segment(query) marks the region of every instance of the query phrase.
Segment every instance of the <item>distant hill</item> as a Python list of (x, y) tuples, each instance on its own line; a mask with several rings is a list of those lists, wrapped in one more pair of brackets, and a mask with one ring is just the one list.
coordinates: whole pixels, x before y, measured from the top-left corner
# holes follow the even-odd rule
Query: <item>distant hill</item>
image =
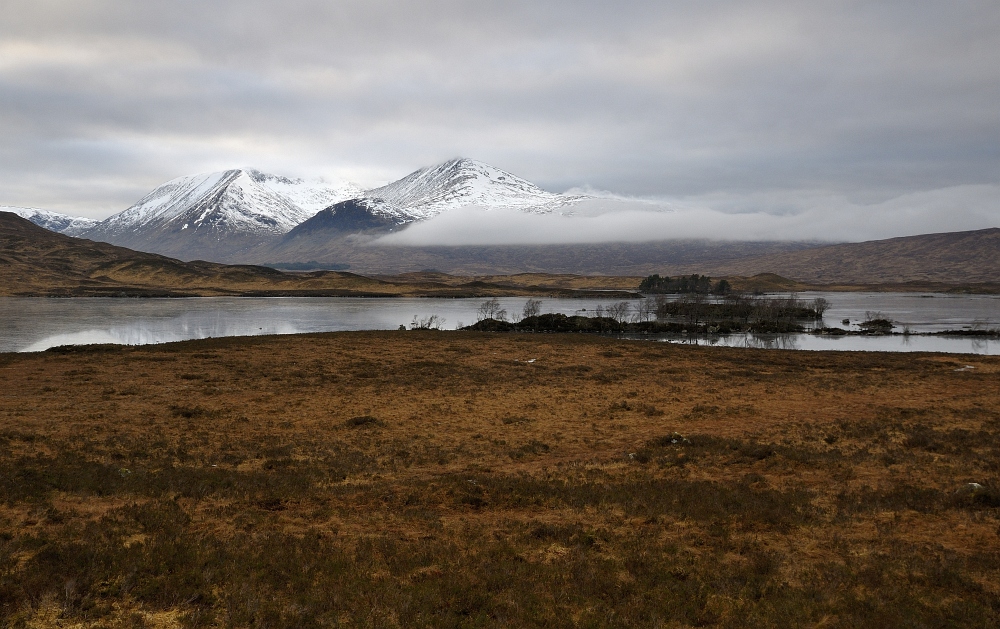
[(723, 261), (702, 265), (690, 265), (685, 269), (709, 274), (749, 276), (761, 273), (775, 273), (784, 277), (815, 284), (876, 284), (914, 282), (939, 282), (955, 284), (980, 283), (996, 283), (1000, 277), (1000, 228), (921, 235), (857, 243), (821, 246), (798, 251), (750, 257), (746, 259)]
[(361, 294), (393, 292), (388, 283), (347, 273), (325, 272), (306, 274), (289, 274), (268, 268), (252, 266), (231, 266), (206, 262), (184, 262), (156, 254), (144, 253), (113, 245), (61, 235), (42, 228), (12, 213), (0, 212), (0, 295), (111, 295), (162, 296), (276, 293), (300, 294), (315, 291), (327, 293)]
[(72, 236), (76, 236), (96, 225), (99, 221), (89, 218), (72, 216), (52, 211), (35, 208), (28, 208), (4, 206), (0, 206), (0, 212), (10, 212), (30, 221), (35, 224), (48, 230)]
[(683, 240), (635, 243), (599, 243), (543, 245), (447, 246), (410, 247), (371, 244), (374, 236), (367, 234), (350, 234), (333, 227), (319, 227), (315, 230), (294, 230), (278, 241), (230, 259), (237, 262), (259, 264), (286, 263), (306, 260), (349, 265), (351, 271), (366, 274), (398, 274), (432, 269), (446, 273), (464, 275), (484, 275), (530, 273), (624, 275), (671, 274), (701, 272), (700, 269), (745, 258), (796, 251), (818, 245), (804, 242), (729, 242), (698, 240)]
[(715, 277), (747, 277), (773, 273), (806, 285), (882, 286), (893, 284), (948, 285), (997, 284), (1000, 277), (1000, 228), (973, 231), (923, 235), (859, 243), (823, 245), (813, 242), (739, 242), (688, 240), (635, 243), (608, 243), (514, 246), (416, 247), (375, 245), (365, 238), (325, 229), (284, 240), (273, 248), (253, 251), (243, 262), (265, 263), (310, 260), (348, 265), (351, 271), (366, 274), (397, 274), (431, 269), (450, 274), (482, 276), (527, 273), (642, 276), (657, 273), (662, 275), (703, 274)]
[(160, 255), (140, 252), (109, 244), (61, 235), (42, 228), (12, 213), (0, 211), (0, 296), (201, 296), (224, 295), (260, 296), (421, 296), (466, 297), (517, 295), (573, 296), (582, 294), (577, 288), (540, 286), (514, 287), (495, 282), (476, 281), (472, 278), (453, 278), (447, 283), (433, 278), (370, 278), (351, 273), (332, 271), (289, 273), (258, 266), (221, 264), (201, 261), (185, 262)]

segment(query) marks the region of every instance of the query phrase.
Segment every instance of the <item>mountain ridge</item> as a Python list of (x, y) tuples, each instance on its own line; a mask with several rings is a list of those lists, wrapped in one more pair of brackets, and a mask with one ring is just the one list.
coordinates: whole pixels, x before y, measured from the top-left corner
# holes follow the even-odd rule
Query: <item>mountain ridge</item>
[(384, 212), (396, 212), (412, 220), (424, 220), (449, 210), (472, 205), (495, 209), (514, 209), (534, 213), (549, 213), (566, 208), (588, 197), (581, 195), (564, 195), (545, 191), (534, 184), (508, 172), (476, 160), (460, 157), (432, 166), (420, 169), (384, 186), (366, 191), (364, 196), (382, 207)]
[[(252, 257), (252, 251), (277, 247), (283, 236), (326, 209), (328, 214), (304, 229), (320, 240), (320, 223), (331, 229), (331, 238), (343, 237), (347, 224), (363, 225), (362, 231), (387, 231), (430, 218), (456, 208), (473, 205), (494, 209), (513, 209), (531, 213), (570, 212), (571, 207), (588, 196), (554, 194), (498, 168), (467, 158), (457, 158), (413, 172), (384, 186), (366, 190), (349, 183), (310, 182), (267, 174), (249, 167), (180, 177), (162, 184), (127, 209), (82, 232), (82, 236), (127, 247), (187, 259), (205, 258), (221, 262)], [(332, 213), (347, 210), (351, 220), (333, 220)], [(346, 201), (355, 202), (348, 206), (337, 206)]]
[(310, 182), (267, 174), (249, 167), (180, 177), (162, 184), (127, 209), (106, 219), (81, 234), (86, 237), (136, 249), (184, 258), (212, 257), (216, 259), (248, 249), (287, 232), (325, 207), (363, 191), (350, 183), (332, 183), (319, 180)]
[(36, 208), (29, 208), (10, 206), (0, 206), (0, 212), (7, 212), (15, 214), (45, 229), (70, 236), (75, 236), (80, 234), (96, 225), (99, 221), (95, 219), (73, 216), (53, 211)]

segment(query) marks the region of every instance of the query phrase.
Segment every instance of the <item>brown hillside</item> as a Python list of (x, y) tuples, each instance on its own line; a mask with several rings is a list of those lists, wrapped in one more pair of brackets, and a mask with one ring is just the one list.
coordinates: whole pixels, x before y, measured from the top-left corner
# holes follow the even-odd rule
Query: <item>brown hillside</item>
[(140, 252), (104, 243), (70, 237), (48, 231), (10, 213), (0, 212), (0, 295), (114, 295), (118, 294), (179, 296), (184, 295), (237, 294), (255, 291), (333, 289), (370, 291), (385, 283), (349, 274), (323, 273), (295, 276), (263, 267), (231, 266), (197, 261), (189, 263), (158, 255)]
[(514, 295), (586, 296), (574, 286), (549, 285), (522, 286), (495, 281), (477, 281), (473, 278), (451, 278), (447, 282), (431, 275), (422, 278), (376, 279), (345, 272), (323, 271), (307, 273), (286, 273), (260, 266), (226, 265), (201, 261), (185, 262), (159, 255), (140, 252), (117, 246), (58, 234), (39, 227), (11, 213), (0, 212), (0, 296), (201, 296), (224, 295), (260, 296), (432, 296), (465, 297)]
[(1000, 275), (1000, 228), (982, 230), (921, 235), (858, 243), (832, 245), (786, 253), (781, 253), (716, 264), (701, 271), (721, 275), (736, 275), (747, 276), (762, 273), (775, 273), (804, 282), (819, 284), (873, 284), (910, 282), (979, 283), (995, 282)]
[(261, 264), (315, 261), (326, 263), (349, 264), (352, 271), (369, 275), (387, 275), (435, 270), (445, 274), (482, 276), (523, 274), (624, 275), (644, 276), (654, 272), (676, 274), (689, 268), (738, 261), (752, 257), (784, 253), (815, 247), (816, 243), (794, 242), (729, 242), (702, 240), (674, 240), (654, 242), (614, 242), (536, 245), (427, 246), (423, 247), (384, 245), (371, 240), (371, 235), (331, 235), (323, 231), (305, 236), (288, 237), (238, 256), (211, 258), (220, 262)]

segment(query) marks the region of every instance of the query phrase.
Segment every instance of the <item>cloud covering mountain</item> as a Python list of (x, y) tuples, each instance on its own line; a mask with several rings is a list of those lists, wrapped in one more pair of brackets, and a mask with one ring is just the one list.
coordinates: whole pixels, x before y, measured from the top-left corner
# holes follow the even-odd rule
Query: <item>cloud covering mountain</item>
[(996, 201), (1000, 196), (1000, 186), (982, 185), (914, 193), (880, 203), (860, 204), (838, 195), (815, 195), (806, 211), (767, 212), (765, 208), (788, 208), (790, 201), (784, 194), (765, 194), (742, 197), (722, 195), (655, 200), (616, 197), (589, 190), (591, 196), (572, 205), (572, 214), (533, 215), (472, 205), (437, 216), (379, 239), (376, 244), (413, 246), (470, 245), (557, 244), (612, 242), (645, 242), (684, 239), (713, 239), (739, 241), (810, 241), (849, 242), (932, 233), (984, 229), (997, 225)]

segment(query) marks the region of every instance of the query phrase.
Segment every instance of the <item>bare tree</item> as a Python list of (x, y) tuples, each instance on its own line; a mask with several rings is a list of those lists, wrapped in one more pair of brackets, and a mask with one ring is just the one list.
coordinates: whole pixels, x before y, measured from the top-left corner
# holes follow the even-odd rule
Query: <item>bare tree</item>
[(625, 300), (612, 305), (607, 308), (607, 315), (611, 318), (620, 326), (627, 322), (631, 308), (631, 304)]
[(434, 314), (419, 320), (416, 314), (410, 324), (410, 328), (413, 330), (440, 330), (445, 323), (445, 319)]
[(812, 305), (814, 311), (815, 311), (817, 319), (822, 319), (825, 313), (831, 305), (829, 301), (822, 297), (818, 297), (813, 300)]
[(655, 315), (657, 306), (655, 301), (651, 298), (647, 298), (639, 301), (636, 306), (635, 314), (633, 320), (638, 323), (646, 322)]
[(498, 321), (506, 321), (507, 311), (501, 307), (499, 300), (495, 297), (483, 302), (477, 310), (477, 321), (482, 321), (488, 319), (492, 319)]
[(540, 300), (532, 299), (528, 299), (523, 308), (522, 315), (523, 319), (539, 315), (542, 303)]

